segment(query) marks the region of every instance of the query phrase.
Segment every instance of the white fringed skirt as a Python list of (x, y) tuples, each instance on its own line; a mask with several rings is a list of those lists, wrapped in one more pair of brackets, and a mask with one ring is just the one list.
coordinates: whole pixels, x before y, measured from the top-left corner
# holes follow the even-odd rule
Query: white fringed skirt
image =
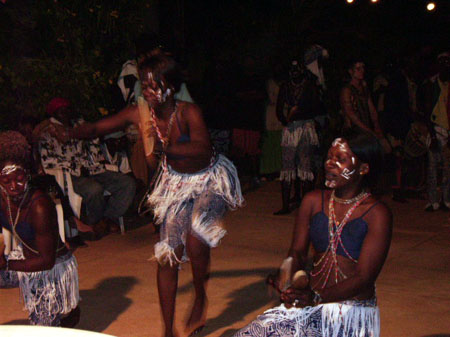
[(226, 209), (235, 209), (242, 206), (244, 202), (236, 169), (232, 162), (222, 155), (218, 155), (210, 167), (195, 173), (189, 174), (177, 172), (166, 164), (158, 177), (153, 191), (149, 199), (150, 205), (153, 209), (156, 223), (161, 225), (160, 234), (160, 241), (155, 246), (155, 257), (160, 264), (170, 263), (170, 265), (187, 261), (186, 251), (184, 251), (182, 258), (178, 259), (174, 251), (180, 245), (186, 246), (186, 235), (190, 233), (211, 247), (216, 247), (226, 233), (221, 222)]
[[(31, 324), (50, 325), (58, 316), (67, 314), (77, 307), (80, 299), (79, 294), (78, 271), (78, 267), (76, 259), (71, 253), (56, 258), (55, 264), (52, 269), (48, 270), (33, 272), (24, 272), (16, 271), (20, 289), (23, 297), (25, 309), (30, 313)], [(24, 260), (23, 251), (20, 245), (8, 255), (8, 260)]]
[(256, 337), (272, 336), (309, 337), (379, 337), (380, 333), (380, 319), (379, 310), (376, 304), (376, 299), (362, 301), (352, 300), (334, 303), (327, 303), (312, 307), (298, 308), (293, 308), (287, 309), (283, 304), (277, 307), (268, 310), (261, 315), (254, 321), (236, 333), (235, 337), (251, 336)]

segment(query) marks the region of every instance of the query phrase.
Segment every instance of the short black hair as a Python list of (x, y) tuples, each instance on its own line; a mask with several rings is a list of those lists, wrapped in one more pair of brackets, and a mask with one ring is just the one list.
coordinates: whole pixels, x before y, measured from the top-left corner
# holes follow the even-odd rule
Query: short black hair
[(168, 84), (174, 88), (175, 92), (179, 91), (184, 80), (184, 76), (181, 69), (180, 65), (171, 57), (167, 55), (159, 54), (144, 58), (139, 65), (139, 74), (142, 79), (141, 73), (147, 70), (151, 70), (153, 74), (155, 81), (159, 82), (163, 77)]
[(343, 137), (347, 142), (351, 150), (360, 161), (369, 165), (369, 173), (364, 176), (363, 183), (365, 187), (372, 188), (376, 186), (379, 178), (383, 172), (384, 162), (384, 154), (382, 146), (376, 137), (370, 134), (361, 132), (352, 132)]
[(348, 59), (345, 63), (345, 70), (349, 70), (353, 68), (357, 63), (364, 63), (365, 65), (365, 62), (362, 57), (355, 57)]

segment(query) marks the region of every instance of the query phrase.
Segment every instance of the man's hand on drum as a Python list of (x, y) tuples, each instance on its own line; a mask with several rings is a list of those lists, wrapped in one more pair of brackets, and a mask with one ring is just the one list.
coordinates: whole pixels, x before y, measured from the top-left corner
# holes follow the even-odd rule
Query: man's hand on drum
[(315, 295), (313, 291), (308, 287), (304, 289), (298, 289), (293, 287), (289, 287), (286, 291), (282, 292), (280, 298), (285, 305), (289, 307), (291, 306), (300, 308), (307, 306), (312, 306), (314, 302), (313, 300)]

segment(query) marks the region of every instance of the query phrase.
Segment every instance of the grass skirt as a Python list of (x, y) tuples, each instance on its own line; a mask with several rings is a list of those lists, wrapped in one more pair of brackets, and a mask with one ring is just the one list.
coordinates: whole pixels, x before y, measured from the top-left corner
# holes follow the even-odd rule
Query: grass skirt
[(293, 308), (287, 309), (283, 304), (277, 307), (268, 310), (247, 326), (236, 333), (235, 337), (249, 336), (258, 337), (270, 336), (315, 337), (379, 337), (380, 333), (380, 321), (379, 310), (376, 304), (376, 299), (362, 301), (352, 300), (335, 303), (327, 303), (312, 307), (298, 308)]
[[(29, 312), (29, 317), (32, 325), (36, 325), (55, 326), (59, 325), (59, 319), (61, 315), (67, 314), (77, 307), (80, 299), (79, 295), (78, 276), (78, 266), (75, 257), (70, 253), (56, 258), (55, 264), (52, 269), (48, 270), (33, 272), (29, 272), (9, 271), (10, 274), (15, 274), (18, 276), (9, 278), (17, 280), (23, 297), (25, 309)], [(9, 260), (24, 260), (22, 248), (20, 246), (11, 252), (8, 257)]]
[(172, 169), (169, 165), (165, 165), (157, 180), (153, 191), (149, 198), (149, 202), (153, 209), (156, 223), (161, 225), (160, 242), (155, 245), (155, 256), (160, 264), (170, 263), (171, 264), (183, 262), (187, 260), (185, 251), (181, 260), (176, 257), (174, 249), (181, 245), (185, 246), (187, 233), (189, 232), (211, 247), (216, 247), (226, 232), (222, 227), (222, 219), (226, 209), (235, 209), (243, 205), (244, 200), (242, 196), (240, 184), (236, 169), (232, 163), (224, 155), (218, 155), (216, 160), (210, 167), (195, 173), (190, 174), (180, 173)]
[(282, 168), (280, 174), (280, 180), (289, 182), (295, 180), (297, 176), (301, 181), (312, 181), (314, 178), (314, 169), (312, 161), (315, 149), (319, 146), (319, 140), (314, 125), (314, 121), (310, 120), (303, 121), (296, 121), (288, 124), (288, 126), (283, 129), (281, 145), (282, 147)]

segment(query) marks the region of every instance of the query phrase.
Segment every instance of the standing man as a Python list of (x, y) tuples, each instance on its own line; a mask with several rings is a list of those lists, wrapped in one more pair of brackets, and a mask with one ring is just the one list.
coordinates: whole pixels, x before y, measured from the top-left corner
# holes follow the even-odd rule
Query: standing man
[(371, 99), (369, 89), (365, 80), (364, 81), (365, 71), (365, 65), (362, 61), (355, 59), (348, 64), (347, 70), (350, 77), (349, 83), (342, 89), (340, 97), (342, 111), (345, 117), (347, 126), (348, 127), (359, 132), (365, 132), (373, 135), (379, 138), (383, 137), (379, 122), (377, 111)]
[[(423, 109), (429, 125), (429, 129), (431, 136), (431, 144), (428, 153), (427, 189), (429, 201), (425, 208), (426, 211), (435, 211), (439, 209), (441, 199), (445, 208), (450, 209), (450, 172), (448, 135), (450, 128), (449, 116), (450, 110), (449, 96), (450, 64), (450, 52), (447, 51), (438, 55), (437, 59), (439, 68), (439, 73), (425, 81), (423, 89), (424, 97), (424, 104)], [(438, 197), (437, 184), (437, 167), (439, 162), (442, 162), (443, 169), (441, 187), (442, 197)]]
[(312, 158), (315, 150), (319, 146), (319, 141), (315, 126), (314, 117), (322, 113), (323, 106), (320, 97), (320, 91), (317, 85), (314, 75), (307, 70), (302, 64), (294, 60), (289, 71), (289, 80), (281, 85), (278, 96), (276, 112), (279, 120), (284, 126), (282, 133), (282, 166), (280, 175), (282, 196), (282, 208), (273, 215), (281, 215), (290, 213), (290, 198), (292, 183), (295, 182), (295, 202), (299, 203), (302, 196), (312, 189), (315, 176)]

